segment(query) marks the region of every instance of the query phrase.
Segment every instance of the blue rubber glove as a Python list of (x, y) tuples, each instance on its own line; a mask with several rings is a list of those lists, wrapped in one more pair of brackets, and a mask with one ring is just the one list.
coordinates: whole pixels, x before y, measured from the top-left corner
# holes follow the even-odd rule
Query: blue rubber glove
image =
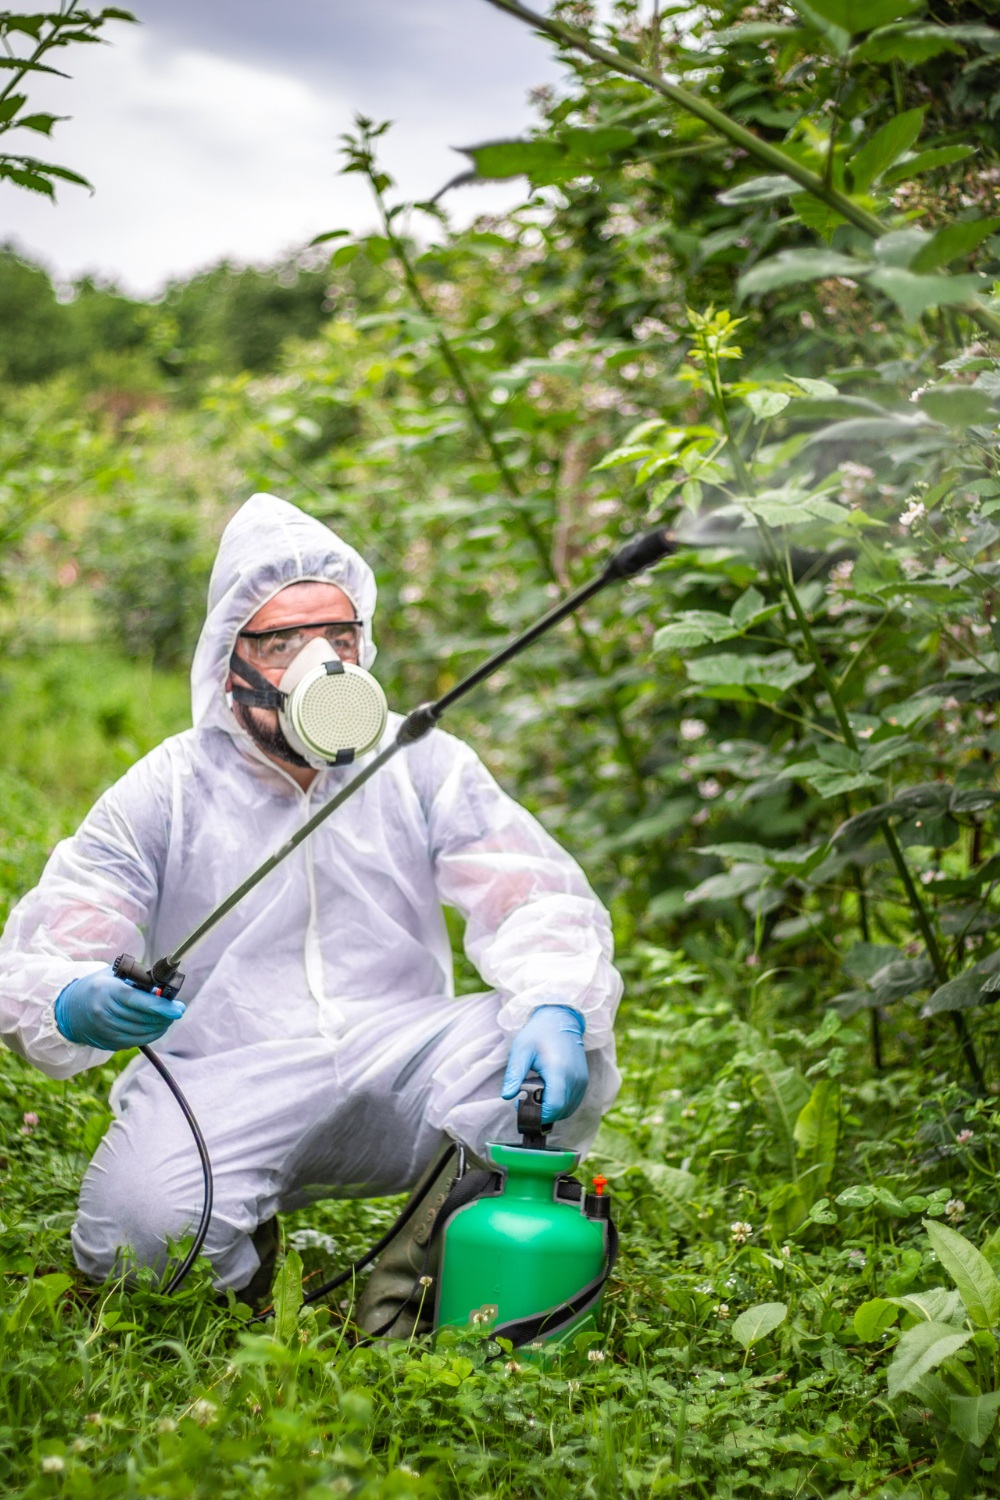
[(555, 1004), (538, 1007), (513, 1039), (502, 1091), (503, 1099), (516, 1098), (528, 1073), (534, 1068), (545, 1084), (542, 1103), (542, 1124), (549, 1124), (572, 1115), (582, 1102), (590, 1078), (583, 1041), (585, 1022), (580, 1013), (567, 1006)]
[(185, 1005), (177, 999), (171, 1000), (144, 991), (114, 975), (110, 965), (102, 970), (77, 979), (63, 989), (56, 1001), (55, 1018), (58, 1029), (68, 1041), (108, 1051), (131, 1048), (155, 1041), (185, 1012)]

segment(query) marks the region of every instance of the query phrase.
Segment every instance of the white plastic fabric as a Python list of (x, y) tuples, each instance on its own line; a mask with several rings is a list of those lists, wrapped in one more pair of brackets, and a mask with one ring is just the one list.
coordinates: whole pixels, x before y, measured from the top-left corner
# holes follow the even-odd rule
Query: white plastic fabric
[[(442, 1129), (481, 1153), (487, 1139), (514, 1138), (514, 1106), (498, 1098), (510, 1038), (540, 1003), (570, 1004), (585, 1016), (592, 1085), (577, 1115), (557, 1125), (552, 1140), (586, 1150), (619, 1085), (611, 1027), (620, 993), (608, 918), (576, 864), (525, 810), (504, 794), (470, 748), (439, 729), (396, 757), (194, 949), (184, 962), (186, 1015), (155, 1045), (193, 1101), (214, 1157), (232, 1147), (232, 1170), (209, 1245), (219, 1274), (238, 1287), (251, 1275), (257, 1258), (246, 1237), (262, 1214), (320, 1188), (349, 1193), (398, 1190), (417, 1178)], [(128, 952), (148, 963), (172, 949), (227, 893), (375, 754), (318, 774), (307, 793), (262, 754), (234, 717), (224, 688), (236, 632), (287, 584), (310, 579), (336, 583), (350, 596), (364, 625), (362, 662), (374, 663), (375, 577), (359, 555), (321, 523), (272, 495), (247, 500), (225, 530), (210, 583), (209, 610), (192, 666), (193, 729), (164, 741), (100, 798), (76, 834), (56, 846), (38, 886), (13, 909), (0, 945), (0, 1037), (52, 1078), (65, 1078), (105, 1060), (109, 1054), (65, 1041), (54, 1024), (54, 1002), (64, 985)], [(179, 1234), (199, 1208), (198, 1162), (171, 1097), (143, 1058), (137, 1058), (118, 1081), (113, 1098), (117, 1118), (85, 1182), (76, 1251), (83, 1267), (99, 1275), (124, 1241), (121, 1188), (130, 1177), (135, 1211), (166, 1218), (155, 1234)], [(466, 917), (466, 951), (494, 992), (456, 1000), (442, 902)], [(157, 1159), (170, 1182), (151, 1188)], [(394, 738), (401, 717), (391, 713), (386, 735)]]

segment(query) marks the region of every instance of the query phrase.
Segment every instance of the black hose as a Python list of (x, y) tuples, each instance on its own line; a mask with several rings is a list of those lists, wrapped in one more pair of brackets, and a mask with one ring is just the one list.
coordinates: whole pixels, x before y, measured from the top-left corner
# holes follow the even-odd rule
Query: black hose
[(160, 1075), (175, 1098), (191, 1130), (200, 1158), (204, 1184), (204, 1200), (201, 1218), (190, 1249), (180, 1265), (162, 1290), (165, 1295), (170, 1295), (180, 1286), (201, 1252), (207, 1233), (213, 1208), (214, 1190), (211, 1162), (207, 1146), (194, 1113), (182, 1091), (160, 1058), (148, 1046), (144, 1045), (138, 1049)]

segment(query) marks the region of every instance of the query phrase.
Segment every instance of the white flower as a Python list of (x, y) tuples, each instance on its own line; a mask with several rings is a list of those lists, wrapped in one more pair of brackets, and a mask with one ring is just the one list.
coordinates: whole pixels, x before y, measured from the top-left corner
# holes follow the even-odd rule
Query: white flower
[(163, 1417), (156, 1423), (156, 1431), (160, 1434), (168, 1434), (176, 1431), (177, 1425), (176, 1421), (168, 1417)]
[(926, 507), (921, 501), (911, 500), (907, 510), (900, 517), (900, 524), (906, 529), (916, 522), (923, 519), (927, 515)]
[(510, 1360), (504, 1365), (504, 1369), (507, 1374), (515, 1374), (520, 1372), (522, 1368), (521, 1364), (514, 1360)]
[(190, 1409), (190, 1415), (197, 1424), (204, 1427), (214, 1424), (218, 1416), (218, 1408), (215, 1403), (205, 1398), (199, 1398)]
[(962, 1200), (955, 1198), (948, 1200), (945, 1206), (945, 1210), (947, 1218), (952, 1225), (959, 1223), (964, 1216), (966, 1211), (966, 1206)]
[(707, 732), (709, 726), (703, 721), (697, 718), (681, 719), (680, 728), (680, 735), (683, 740), (688, 741), (697, 740)]
[(782, 1245), (781, 1252), (782, 1258), (787, 1260), (791, 1257), (792, 1247), (788, 1244)]
[(744, 1245), (753, 1232), (753, 1227), (749, 1222), (743, 1221), (734, 1221), (730, 1226), (731, 1236), (735, 1244), (740, 1245)]
[(592, 1363), (601, 1363), (605, 1361), (605, 1355), (602, 1350), (592, 1349), (587, 1352), (588, 1361)]
[(727, 1319), (729, 1316), (729, 1306), (725, 1303), (720, 1303), (716, 1309), (718, 1317), (721, 1319)]
[(49, 1474), (62, 1472), (65, 1467), (64, 1459), (57, 1455), (49, 1455), (42, 1458), (41, 1465), (42, 1472)]
[(701, 797), (706, 800), (710, 800), (719, 796), (722, 791), (721, 784), (713, 777), (708, 777), (698, 783), (698, 790)]

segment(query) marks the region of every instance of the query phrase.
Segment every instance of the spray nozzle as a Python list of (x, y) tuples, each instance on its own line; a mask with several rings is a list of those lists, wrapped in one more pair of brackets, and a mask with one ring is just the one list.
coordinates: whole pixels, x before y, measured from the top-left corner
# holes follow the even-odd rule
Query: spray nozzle
[(526, 1148), (538, 1150), (546, 1150), (546, 1135), (552, 1130), (552, 1124), (542, 1124), (542, 1106), (544, 1091), (544, 1082), (537, 1073), (532, 1073), (525, 1079), (519, 1099), (517, 1110), (517, 1129), (522, 1137), (522, 1145)]
[(671, 532), (664, 528), (658, 528), (647, 533), (626, 544), (612, 557), (605, 570), (605, 576), (611, 578), (628, 578), (647, 570), (666, 557), (676, 552), (679, 545)]

